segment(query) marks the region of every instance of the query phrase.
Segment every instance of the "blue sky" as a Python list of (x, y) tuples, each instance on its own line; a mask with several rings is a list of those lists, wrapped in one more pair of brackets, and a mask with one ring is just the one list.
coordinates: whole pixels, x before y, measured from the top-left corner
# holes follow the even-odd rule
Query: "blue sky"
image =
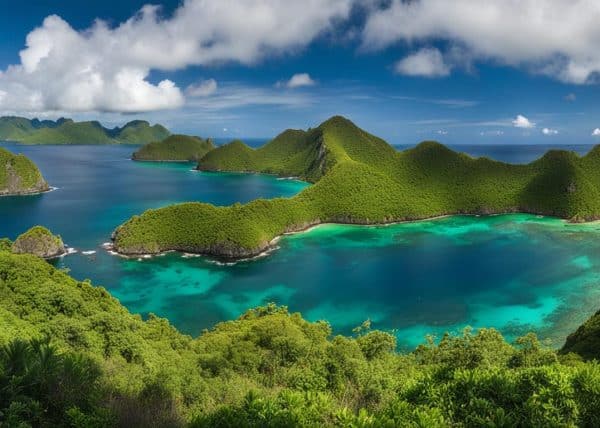
[[(160, 9), (145, 8), (146, 1), (49, 1), (12, 2), (0, 19), (0, 113), (48, 117), (69, 116), (78, 119), (97, 119), (108, 125), (121, 124), (136, 117), (165, 124), (174, 131), (217, 137), (271, 137), (286, 128), (308, 128), (335, 114), (345, 115), (364, 128), (394, 143), (413, 143), (430, 138), (451, 144), (490, 143), (600, 143), (592, 133), (600, 124), (598, 73), (600, 65), (598, 21), (600, 8), (594, 1), (492, 0), (479, 10), (467, 1), (419, 0), (408, 6), (400, 1), (309, 0), (299, 7), (281, 0), (265, 0), (161, 2)], [(453, 9), (444, 14), (444, 6), (453, 3)], [(104, 21), (102, 27), (94, 24), (96, 18)]]

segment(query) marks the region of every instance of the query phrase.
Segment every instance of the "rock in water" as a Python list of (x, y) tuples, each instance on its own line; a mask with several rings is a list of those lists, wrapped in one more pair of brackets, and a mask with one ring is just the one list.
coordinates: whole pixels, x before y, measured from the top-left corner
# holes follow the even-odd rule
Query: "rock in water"
[(13, 244), (12, 247), (12, 252), (19, 254), (32, 254), (46, 259), (60, 256), (66, 253), (66, 248), (60, 236), (54, 235), (47, 229), (41, 226), (34, 226), (26, 232), (19, 236)]

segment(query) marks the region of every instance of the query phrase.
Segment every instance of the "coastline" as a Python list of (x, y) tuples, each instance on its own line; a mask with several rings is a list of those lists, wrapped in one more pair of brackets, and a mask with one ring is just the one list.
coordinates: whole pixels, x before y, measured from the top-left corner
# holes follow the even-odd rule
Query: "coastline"
[(115, 231), (111, 237), (110, 248), (105, 247), (111, 254), (130, 259), (151, 258), (174, 252), (180, 253), (187, 258), (194, 257), (205, 257), (210, 258), (215, 262), (227, 265), (259, 259), (267, 256), (280, 248), (277, 244), (283, 237), (307, 232), (322, 226), (331, 225), (337, 225), (363, 227), (387, 227), (395, 225), (432, 221), (458, 216), (481, 217), (490, 217), (517, 214), (525, 214), (534, 215), (540, 218), (550, 217), (560, 220), (566, 224), (600, 224), (600, 218), (581, 222), (575, 222), (556, 216), (518, 210), (493, 213), (453, 213), (415, 219), (403, 219), (386, 222), (319, 221), (304, 223), (297, 228), (291, 227), (280, 234), (272, 238), (268, 243), (253, 250), (243, 250), (245, 254), (238, 256), (232, 256), (227, 254), (214, 252), (207, 249), (197, 250), (172, 248), (154, 253), (130, 253), (120, 252), (115, 245)]
[(28, 192), (10, 193), (0, 193), (0, 197), (5, 197), (26, 196), (32, 196), (39, 195), (52, 192), (59, 189), (58, 187), (50, 186), (49, 187), (49, 188), (45, 190), (41, 190), (41, 191), (37, 190)]
[(273, 173), (250, 170), (232, 170), (210, 169), (205, 169), (197, 167), (193, 170), (200, 172), (217, 173), (234, 174), (257, 175), (265, 175), (275, 177), (279, 180), (291, 180), (300, 181), (311, 184), (315, 184), (314, 183), (300, 176), (295, 176), (285, 175), (277, 173)]
[(198, 161), (190, 160), (162, 160), (142, 159), (134, 159), (133, 157), (128, 159), (135, 162), (142, 162), (169, 163), (190, 163), (192, 164), (197, 162)]

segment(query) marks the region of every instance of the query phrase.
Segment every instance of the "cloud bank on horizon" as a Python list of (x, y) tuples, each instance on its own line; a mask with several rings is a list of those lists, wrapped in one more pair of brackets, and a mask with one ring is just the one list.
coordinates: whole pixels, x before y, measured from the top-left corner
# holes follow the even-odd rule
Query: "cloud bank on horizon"
[[(19, 63), (10, 65), (0, 72), (0, 111), (39, 113), (54, 112), (90, 112), (139, 113), (181, 108), (184, 104), (208, 112), (248, 105), (311, 105), (305, 91), (328, 92), (327, 81), (320, 78), (318, 64), (312, 69), (300, 68), (284, 74), (262, 88), (248, 87), (236, 81), (223, 85), (213, 77), (182, 85), (177, 82), (177, 72), (196, 66), (209, 70), (221, 70), (230, 65), (254, 70), (261, 64), (274, 58), (284, 62), (310, 49), (320, 40), (327, 39), (326, 49), (351, 48), (358, 60), (385, 52), (391, 59), (387, 71), (392, 79), (404, 76), (431, 81), (450, 78), (455, 74), (466, 71), (466, 78), (476, 79), (478, 66), (507, 67), (536, 76), (543, 76), (570, 86), (560, 96), (566, 104), (580, 103), (573, 90), (575, 85), (595, 85), (600, 82), (600, 26), (600, 2), (589, 0), (454, 0), (375, 1), (371, 0), (307, 0), (299, 3), (281, 0), (186, 0), (166, 16), (158, 6), (144, 6), (133, 16), (115, 25), (97, 19), (90, 28), (78, 29), (58, 15), (47, 16), (39, 26), (28, 33)], [(484, 127), (514, 127), (529, 133), (540, 122), (539, 135), (558, 135), (556, 123), (546, 123), (534, 114), (535, 122), (520, 114), (510, 119), (504, 112), (505, 120), (475, 122)], [(397, 100), (436, 105), (454, 109), (478, 105), (479, 101), (393, 95), (383, 94)], [(478, 135), (499, 136), (505, 133), (497, 129), (484, 129)], [(349, 99), (369, 102), (370, 94), (349, 94)], [(452, 118), (442, 119), (450, 127)]]

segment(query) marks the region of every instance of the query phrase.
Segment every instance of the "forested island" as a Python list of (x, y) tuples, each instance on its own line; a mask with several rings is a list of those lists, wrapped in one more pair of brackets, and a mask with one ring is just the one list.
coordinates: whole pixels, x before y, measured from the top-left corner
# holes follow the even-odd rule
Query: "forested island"
[(106, 128), (96, 121), (75, 122), (71, 119), (62, 118), (55, 121), (49, 120), (28, 119), (21, 117), (6, 116), (0, 118), (0, 141), (12, 141), (24, 144), (142, 144), (163, 139), (170, 135), (169, 131), (161, 124), (151, 125), (146, 121), (138, 120), (129, 122), (122, 127)]
[(3, 426), (146, 427), (415, 426), (438, 427), (455, 426), (599, 426), (600, 374), (598, 363), (589, 360), (600, 358), (598, 313), (568, 339), (565, 347), (558, 352), (544, 347), (532, 333), (509, 345), (495, 329), (465, 330), (462, 335), (451, 335), (429, 340), (409, 354), (396, 352), (398, 338), (387, 332), (372, 329), (369, 320), (356, 328), (352, 337), (334, 335), (327, 321), (311, 322), (281, 306), (269, 305), (249, 310), (235, 320), (220, 323), (194, 338), (180, 333), (167, 320), (151, 315), (144, 319), (130, 313), (103, 288), (77, 281), (38, 257), (12, 253), (5, 240), (0, 240), (0, 422)]
[(383, 140), (364, 131), (345, 118), (337, 116), (308, 131), (288, 130), (255, 151), (238, 140), (208, 152), (199, 162), (198, 169), (206, 171), (233, 171), (256, 172), (298, 177), (314, 184), (293, 197), (253, 201), (244, 205), (219, 207), (204, 203), (185, 203), (148, 211), (132, 218), (117, 229), (113, 236), (116, 250), (123, 254), (153, 254), (169, 250), (193, 252), (226, 258), (242, 258), (255, 256), (271, 248), (274, 239), (285, 233), (300, 231), (320, 223), (377, 224), (415, 220), (454, 214), (486, 214), (520, 212), (554, 216), (576, 222), (600, 219), (600, 145), (582, 157), (567, 151), (551, 150), (539, 159), (526, 165), (513, 165), (455, 152), (437, 142), (424, 142), (412, 149), (399, 152)]
[(5, 149), (0, 146), (0, 196), (21, 195), (33, 194), (48, 191), (50, 187), (35, 164), (25, 156), (20, 154), (16, 155)]
[(177, 134), (171, 135), (160, 141), (154, 141), (143, 146), (132, 155), (132, 159), (138, 161), (170, 161), (197, 162), (207, 153), (215, 147), (211, 139), (204, 139), (194, 136)]
[(10, 244), (10, 248), (13, 253), (20, 254), (29, 254), (48, 259), (54, 258), (66, 254), (67, 250), (60, 236), (54, 235), (46, 228), (42, 226), (35, 226), (17, 237), (14, 243), (5, 242), (6, 246)]

